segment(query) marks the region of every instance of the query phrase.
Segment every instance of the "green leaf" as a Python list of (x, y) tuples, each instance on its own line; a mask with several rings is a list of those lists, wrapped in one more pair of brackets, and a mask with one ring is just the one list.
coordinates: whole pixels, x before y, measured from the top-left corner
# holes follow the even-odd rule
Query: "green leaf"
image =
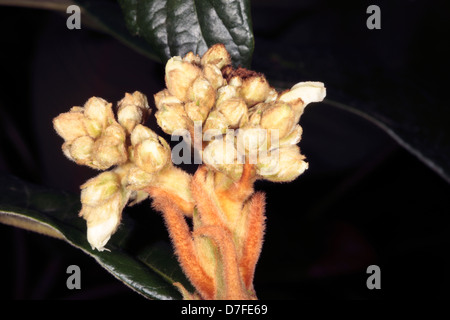
[(172, 284), (174, 282), (181, 282), (188, 290), (192, 288), (182, 272), (168, 244), (159, 242), (148, 244), (134, 253), (128, 247), (132, 237), (136, 237), (133, 221), (125, 217), (118, 231), (111, 239), (107, 246), (110, 251), (101, 252), (92, 250), (86, 238), (86, 228), (84, 220), (78, 217), (80, 206), (79, 198), (68, 193), (56, 191), (33, 185), (10, 176), (0, 176), (0, 222), (30, 230), (67, 241), (70, 244), (80, 249), (95, 259), (98, 263), (115, 277), (134, 290), (144, 296), (151, 299), (181, 299), (180, 295)]
[(208, 1), (190, 0), (120, 0), (119, 2), (123, 10), (127, 25), (132, 34), (139, 35), (148, 41), (157, 51), (163, 62), (174, 56), (182, 56), (190, 51), (202, 55), (211, 45), (222, 42), (230, 53), (234, 65), (249, 66), (254, 46), (254, 42), (250, 17), (250, 2), (246, 0), (212, 0)]
[[(442, 6), (423, 3), (400, 7), (391, 2), (383, 5), (383, 12), (388, 12), (393, 17), (400, 16), (409, 17), (403, 21), (393, 20), (391, 25), (378, 31), (366, 29), (364, 13), (367, 7), (362, 3), (355, 3), (347, 6), (325, 7), (319, 11), (313, 2), (297, 9), (297, 15), (292, 15), (287, 23), (284, 17), (286, 7), (278, 6), (253, 10), (255, 30), (260, 30), (260, 38), (257, 37), (258, 52), (253, 61), (254, 69), (265, 74), (272, 84), (284, 90), (301, 81), (322, 81), (327, 88), (327, 100), (322, 103), (354, 113), (376, 124), (404, 148), (414, 155), (450, 183), (450, 132), (449, 127), (450, 111), (448, 107), (447, 88), (449, 48), (445, 41), (436, 41), (428, 35), (439, 29), (440, 39), (447, 39), (450, 35), (450, 28), (444, 19), (434, 19), (446, 10)], [(273, 17), (270, 25), (265, 22), (269, 17)]]

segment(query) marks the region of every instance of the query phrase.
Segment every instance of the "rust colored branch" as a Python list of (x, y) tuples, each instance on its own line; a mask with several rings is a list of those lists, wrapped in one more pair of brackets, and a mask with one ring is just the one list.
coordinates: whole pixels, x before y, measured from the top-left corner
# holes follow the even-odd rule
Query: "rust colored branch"
[(224, 299), (229, 300), (236, 300), (249, 299), (249, 297), (246, 293), (240, 276), (236, 252), (232, 238), (231, 233), (227, 230), (218, 226), (205, 226), (194, 230), (193, 236), (205, 236), (213, 240), (218, 247), (220, 251), (222, 259), (222, 265), (225, 281), (225, 295)]
[(258, 192), (250, 199), (250, 203), (248, 216), (246, 240), (244, 243), (243, 253), (240, 262), (240, 267), (245, 285), (246, 285), (247, 289), (253, 291), (253, 280), (256, 264), (261, 252), (265, 228), (265, 217), (264, 213), (265, 203), (265, 197), (264, 193)]
[(214, 281), (208, 275), (201, 266), (199, 262), (189, 228), (181, 211), (173, 201), (169, 193), (161, 189), (151, 187), (146, 190), (153, 199), (153, 207), (157, 210), (163, 213), (164, 219), (175, 249), (176, 254), (182, 268), (189, 279), (204, 299), (213, 299), (215, 290), (214, 285)]

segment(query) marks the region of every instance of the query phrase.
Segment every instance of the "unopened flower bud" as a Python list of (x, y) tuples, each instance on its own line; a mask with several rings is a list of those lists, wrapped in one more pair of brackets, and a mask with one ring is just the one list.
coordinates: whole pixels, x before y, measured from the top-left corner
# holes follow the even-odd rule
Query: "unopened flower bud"
[(229, 81), (229, 83), (228, 84), (234, 87), (241, 87), (243, 83), (243, 81), (241, 77), (237, 76), (233, 76)]
[(93, 155), (92, 167), (103, 170), (108, 168), (114, 165), (121, 164), (126, 162), (128, 158), (127, 152), (125, 146), (125, 141), (126, 135), (124, 129), (117, 123), (113, 123), (105, 129), (101, 137), (95, 141)]
[(300, 82), (293, 86), (290, 90), (283, 93), (279, 96), (279, 100), (286, 102), (292, 105), (296, 114), (297, 122), (303, 112), (306, 105), (312, 102), (320, 102), (325, 98), (326, 94), (326, 89), (323, 83), (319, 82)]
[(256, 166), (258, 175), (267, 180), (275, 182), (288, 182), (294, 180), (308, 168), (308, 163), (304, 161), (305, 157), (301, 155), (298, 147), (294, 145), (289, 146), (269, 151), (264, 157), (260, 157)]
[(167, 164), (171, 157), (170, 147), (164, 139), (158, 136), (151, 130), (139, 124), (132, 132), (131, 139), (134, 148), (133, 155), (133, 161), (139, 168), (149, 173), (153, 173), (159, 171)]
[(143, 125), (137, 125), (131, 134), (130, 139), (133, 146), (134, 146), (143, 141), (149, 139), (156, 140), (158, 139), (158, 135), (153, 131), (149, 128)]
[(102, 129), (106, 128), (111, 123), (115, 122), (114, 115), (112, 109), (112, 104), (101, 98), (96, 97), (92, 97), (84, 104), (84, 115), (89, 119), (96, 121)]
[(105, 250), (105, 246), (120, 224), (122, 211), (128, 199), (128, 197), (131, 192), (127, 191), (125, 196), (121, 192), (117, 192), (110, 200), (103, 204), (95, 207), (87, 206), (83, 206), (82, 210), (80, 214), (87, 222), (87, 238), (92, 248), (101, 251)]
[(154, 175), (143, 170), (142, 170), (136, 166), (133, 166), (129, 171), (127, 177), (127, 187), (132, 190), (140, 190), (145, 188), (149, 186), (150, 184), (154, 179)]
[(228, 122), (230, 128), (237, 128), (246, 124), (248, 120), (247, 106), (243, 100), (239, 98), (233, 98), (222, 102), (216, 106), (217, 110), (224, 115)]
[(199, 65), (200, 63), (200, 59), (199, 55), (197, 55), (192, 52), (188, 52), (183, 58), (183, 62), (184, 61), (188, 62), (192, 64), (196, 64)]
[(227, 129), (229, 124), (227, 119), (226, 118), (223, 114), (216, 110), (212, 110), (209, 114), (207, 118), (203, 127), (203, 131), (204, 133), (211, 130), (212, 133), (212, 131), (223, 134), (225, 133)]
[(83, 165), (91, 165), (94, 146), (94, 141), (91, 137), (87, 136), (83, 136), (78, 138), (71, 142), (69, 150), (70, 158), (78, 164)]
[(195, 79), (188, 91), (189, 100), (193, 102), (197, 105), (202, 107), (209, 111), (215, 103), (216, 97), (216, 93), (209, 81), (201, 77), (197, 77), (199, 78)]
[(206, 119), (208, 115), (210, 109), (201, 105), (197, 105), (197, 103), (193, 102), (189, 102), (184, 105), (184, 107), (185, 111), (188, 117), (194, 122), (199, 122), (203, 123)]
[(295, 120), (294, 113), (290, 105), (286, 103), (280, 102), (276, 102), (268, 105), (262, 113), (261, 120), (260, 124), (262, 128), (269, 129), (278, 130), (278, 136), (280, 139), (284, 138), (287, 134), (291, 132), (295, 124), (294, 121)]
[(201, 69), (195, 65), (188, 62), (182, 61), (181, 57), (172, 57), (166, 64), (165, 72), (166, 74), (165, 79), (167, 88), (170, 94), (174, 96), (180, 100), (184, 102), (188, 101), (188, 91), (192, 84), (195, 79), (201, 75)]
[(233, 86), (229, 85), (225, 85), (217, 90), (217, 94), (216, 105), (217, 105), (227, 100), (234, 98), (238, 98), (239, 96), (237, 88)]
[(146, 96), (141, 93), (137, 91), (132, 94), (126, 93), (124, 98), (118, 102), (118, 109), (117, 114), (118, 122), (126, 129), (128, 134), (132, 132), (135, 126), (143, 122), (150, 111), (148, 103)]
[(207, 50), (201, 59), (201, 63), (204, 67), (207, 64), (211, 64), (216, 65), (221, 70), (224, 66), (232, 64), (231, 63), (231, 57), (223, 44), (215, 44)]
[(257, 75), (244, 79), (241, 88), (241, 94), (244, 99), (249, 107), (256, 105), (258, 103), (265, 101), (268, 96), (269, 92), (269, 85), (267, 81), (263, 75)]
[(295, 145), (300, 142), (302, 134), (303, 131), (301, 126), (298, 124), (296, 125), (295, 125), (291, 132), (279, 141), (279, 145), (282, 146)]
[(237, 134), (237, 146), (239, 153), (246, 153), (251, 164), (255, 164), (257, 160), (258, 154), (262, 151), (268, 150), (268, 134), (267, 130), (259, 127), (246, 127), (242, 128), (239, 128)]
[(259, 103), (253, 107), (248, 110), (249, 121), (248, 122), (248, 126), (257, 127), (260, 125), (263, 112), (270, 106), (270, 104), (264, 103)]
[(108, 172), (104, 172), (93, 178), (84, 183), (81, 187), (81, 202), (83, 205), (94, 206), (98, 206), (105, 203), (106, 201), (110, 200), (113, 195), (120, 190), (120, 180), (118, 175), (113, 172), (109, 171)]
[(216, 65), (210, 64), (206, 64), (203, 68), (203, 72), (204, 76), (210, 83), (214, 89), (214, 90), (218, 90), (217, 89), (225, 84), (225, 81), (220, 70)]
[(189, 120), (187, 115), (185, 109), (181, 103), (169, 103), (163, 105), (155, 114), (156, 119), (158, 124), (162, 129), (165, 133), (170, 134), (177, 130), (187, 129), (189, 125)]
[(273, 102), (277, 100), (278, 96), (278, 93), (274, 88), (270, 88), (266, 99), (264, 102), (267, 103)]
[(182, 104), (182, 101), (177, 98), (174, 96), (170, 95), (169, 90), (165, 89), (158, 92), (158, 93), (154, 95), (154, 99), (157, 110), (158, 109), (162, 108), (164, 105), (169, 104)]
[(234, 180), (237, 180), (241, 176), (243, 169), (243, 165), (244, 161), (238, 161), (240, 156), (237, 151), (233, 139), (224, 138), (215, 140), (209, 143), (203, 151), (203, 161), (208, 165), (222, 172)]
[(104, 172), (98, 176), (87, 181), (82, 187), (82, 193), (81, 197), (82, 207), (80, 214), (87, 222), (87, 238), (93, 249), (101, 251), (105, 250), (104, 247), (112, 235), (116, 230), (120, 223), (122, 211), (129, 198), (131, 192), (121, 188), (118, 175), (112, 172)]
[(84, 124), (84, 115), (80, 109), (76, 109), (72, 108), (70, 112), (63, 113), (53, 119), (54, 128), (59, 135), (66, 141), (72, 141), (77, 138), (83, 136), (87, 134)]

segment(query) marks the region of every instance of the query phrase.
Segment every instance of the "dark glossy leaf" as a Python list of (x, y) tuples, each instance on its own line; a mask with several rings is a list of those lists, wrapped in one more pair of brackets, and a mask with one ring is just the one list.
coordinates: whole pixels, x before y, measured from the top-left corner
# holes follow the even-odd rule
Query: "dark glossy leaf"
[(78, 217), (80, 206), (79, 198), (64, 192), (59, 192), (32, 185), (13, 177), (7, 176), (0, 176), (0, 222), (34, 231), (61, 239), (80, 249), (92, 257), (103, 267), (115, 277), (137, 292), (150, 299), (177, 299), (182, 298), (173, 286), (172, 282), (180, 282), (190, 289), (189, 284), (179, 268), (178, 264), (171, 251), (169, 245), (162, 243), (149, 244), (135, 256), (125, 249), (133, 230), (133, 224), (125, 219), (121, 225), (118, 233), (113, 236), (107, 246), (110, 251), (99, 252), (92, 250), (86, 238), (86, 229), (84, 221)]
[(234, 65), (249, 66), (253, 51), (254, 43), (250, 18), (250, 4), (248, 0), (215, 0), (207, 1), (189, 0), (185, 1), (181, 0), (120, 0), (125, 17), (127, 25), (132, 33), (140, 35), (155, 47), (163, 61), (177, 55), (182, 56), (191, 51), (201, 55), (211, 46), (216, 43), (223, 43), (231, 54)]
[[(450, 38), (450, 28), (443, 13), (448, 11), (448, 5), (441, 1), (410, 3), (406, 5), (394, 2), (385, 2), (381, 5), (382, 21), (381, 30), (371, 30), (366, 27), (366, 19), (370, 16), (366, 13), (367, 5), (363, 2), (336, 6), (328, 4), (312, 2), (293, 5), (289, 11), (278, 5), (253, 7), (254, 26), (258, 51), (253, 60), (254, 69), (265, 74), (272, 84), (284, 89), (300, 81), (323, 81), (327, 88), (327, 104), (352, 112), (375, 123), (406, 149), (416, 156), (450, 183), (450, 110), (446, 97), (448, 77), (450, 70), (448, 59), (450, 48), (444, 40)], [(440, 37), (430, 37), (437, 31)]]

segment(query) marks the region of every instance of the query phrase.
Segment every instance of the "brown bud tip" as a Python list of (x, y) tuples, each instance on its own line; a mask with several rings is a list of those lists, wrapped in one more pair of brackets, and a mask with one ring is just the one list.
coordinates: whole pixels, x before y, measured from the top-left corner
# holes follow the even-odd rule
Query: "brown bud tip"
[(207, 50), (201, 59), (201, 63), (204, 67), (207, 64), (211, 64), (215, 65), (220, 69), (224, 68), (223, 67), (231, 64), (231, 57), (226, 48), (224, 44), (215, 44)]
[(244, 99), (249, 107), (256, 105), (258, 103), (265, 101), (268, 96), (270, 88), (267, 81), (263, 75), (257, 75), (259, 76), (254, 76), (244, 79), (242, 85), (241, 90), (241, 94)]

